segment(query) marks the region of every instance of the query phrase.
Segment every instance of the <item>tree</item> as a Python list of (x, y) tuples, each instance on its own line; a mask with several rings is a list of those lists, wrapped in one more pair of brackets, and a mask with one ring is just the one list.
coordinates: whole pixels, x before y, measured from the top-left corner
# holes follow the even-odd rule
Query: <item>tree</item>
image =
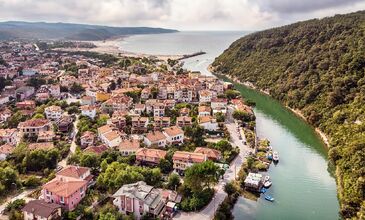
[(173, 167), (171, 162), (170, 161), (165, 159), (161, 159), (158, 167), (160, 168), (161, 172), (166, 174), (172, 171)]
[(226, 93), (224, 93), (228, 100), (229, 98), (229, 100), (234, 99), (236, 98), (241, 95), (240, 94), (238, 91), (229, 89), (224, 92)]
[(219, 112), (215, 114), (215, 119), (216, 117), (217, 122), (224, 122), (225, 121), (225, 117), (223, 113), (221, 112)]
[(76, 94), (84, 92), (85, 90), (81, 85), (77, 83), (73, 83), (69, 90), (71, 91), (69, 92)]
[(195, 123), (191, 126), (185, 127), (184, 130), (185, 134), (189, 137), (191, 138), (192, 143), (193, 143), (197, 146), (204, 146), (205, 144), (204, 136), (205, 132), (203, 127), (200, 126), (196, 123)]
[(92, 153), (83, 153), (80, 158), (80, 165), (86, 167), (93, 168), (91, 169), (96, 170), (99, 166), (100, 165), (98, 156), (96, 154)]
[(195, 193), (197, 193), (201, 191), (206, 188), (210, 188), (212, 184), (214, 184), (218, 182), (218, 170), (219, 168), (211, 161), (206, 161), (206, 162), (195, 164), (187, 169), (185, 172), (184, 184), (185, 184)]
[(235, 110), (232, 115), (234, 119), (243, 121), (244, 122), (248, 122), (253, 121), (255, 120), (255, 116), (246, 112), (238, 110)]
[(31, 118), (36, 119), (45, 119), (44, 115), (39, 113), (36, 114)]
[(222, 140), (218, 141), (215, 145), (215, 148), (220, 151), (222, 152), (231, 151), (232, 151), (233, 148), (231, 144), (226, 140)]
[(172, 190), (175, 190), (179, 187), (181, 183), (180, 182), (180, 178), (178, 174), (174, 173), (173, 173), (171, 174), (170, 174), (168, 178), (168, 182), (167, 187)]

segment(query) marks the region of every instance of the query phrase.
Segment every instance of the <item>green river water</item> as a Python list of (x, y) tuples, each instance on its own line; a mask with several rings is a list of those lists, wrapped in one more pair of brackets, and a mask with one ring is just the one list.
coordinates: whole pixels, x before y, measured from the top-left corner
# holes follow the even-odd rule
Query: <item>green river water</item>
[(273, 184), (269, 189), (268, 194), (275, 198), (275, 202), (271, 203), (263, 199), (263, 196), (256, 201), (252, 201), (244, 198), (239, 199), (233, 211), (235, 219), (275, 219), (292, 220), (310, 219), (327, 220), (339, 219), (338, 211), (339, 207), (336, 192), (336, 186), (334, 177), (330, 174), (327, 164), (327, 151), (322, 141), (315, 132), (313, 128), (304, 121), (282, 105), (277, 101), (270, 97), (241, 85), (235, 84), (236, 89), (240, 91), (243, 97), (250, 99), (256, 103), (255, 109), (257, 128), (257, 134), (259, 138), (268, 138), (274, 149), (279, 152), (280, 162), (276, 166), (272, 164), (268, 172), (272, 180)]

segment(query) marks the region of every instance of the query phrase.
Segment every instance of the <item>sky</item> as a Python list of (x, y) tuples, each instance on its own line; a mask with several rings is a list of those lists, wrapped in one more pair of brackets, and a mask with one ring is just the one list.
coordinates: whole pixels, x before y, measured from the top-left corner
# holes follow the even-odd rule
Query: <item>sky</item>
[(365, 10), (365, 0), (76, 0), (0, 0), (0, 21), (32, 21), (61, 22), (104, 25), (115, 26), (140, 26), (161, 27), (182, 30), (259, 30), (291, 23), (298, 21), (329, 16), (362, 10)]

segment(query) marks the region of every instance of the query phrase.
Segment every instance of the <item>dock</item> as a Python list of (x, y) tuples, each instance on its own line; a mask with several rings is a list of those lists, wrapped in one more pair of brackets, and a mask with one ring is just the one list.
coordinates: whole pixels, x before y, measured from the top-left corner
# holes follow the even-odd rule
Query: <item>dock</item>
[(203, 55), (207, 53), (203, 51), (198, 51), (200, 52), (196, 52), (191, 54), (182, 55), (182, 57), (177, 59), (178, 60), (182, 60), (197, 56)]

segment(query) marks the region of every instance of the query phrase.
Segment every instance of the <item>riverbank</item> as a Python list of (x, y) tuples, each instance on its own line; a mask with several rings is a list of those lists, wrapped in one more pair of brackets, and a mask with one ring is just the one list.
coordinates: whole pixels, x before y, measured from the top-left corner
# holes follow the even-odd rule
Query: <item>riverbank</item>
[[(237, 77), (233, 77), (225, 75), (221, 75), (222, 76), (227, 78), (232, 81), (236, 83), (238, 83), (247, 87), (255, 90), (271, 97), (272, 97), (270, 93), (267, 91), (266, 91), (259, 89), (253, 84), (249, 82), (241, 82)], [(328, 149), (330, 145), (329, 144), (329, 139), (325, 133), (318, 128), (313, 126), (312, 126), (314, 129), (316, 133), (321, 139), (327, 148)], [(302, 119), (307, 123), (309, 122), (302, 112), (298, 109), (293, 109), (286, 105), (285, 106), (286, 108)], [(210, 66), (208, 67), (208, 71), (210, 71), (213, 75), (217, 75), (219, 76), (221, 74), (214, 72), (214, 68)]]

